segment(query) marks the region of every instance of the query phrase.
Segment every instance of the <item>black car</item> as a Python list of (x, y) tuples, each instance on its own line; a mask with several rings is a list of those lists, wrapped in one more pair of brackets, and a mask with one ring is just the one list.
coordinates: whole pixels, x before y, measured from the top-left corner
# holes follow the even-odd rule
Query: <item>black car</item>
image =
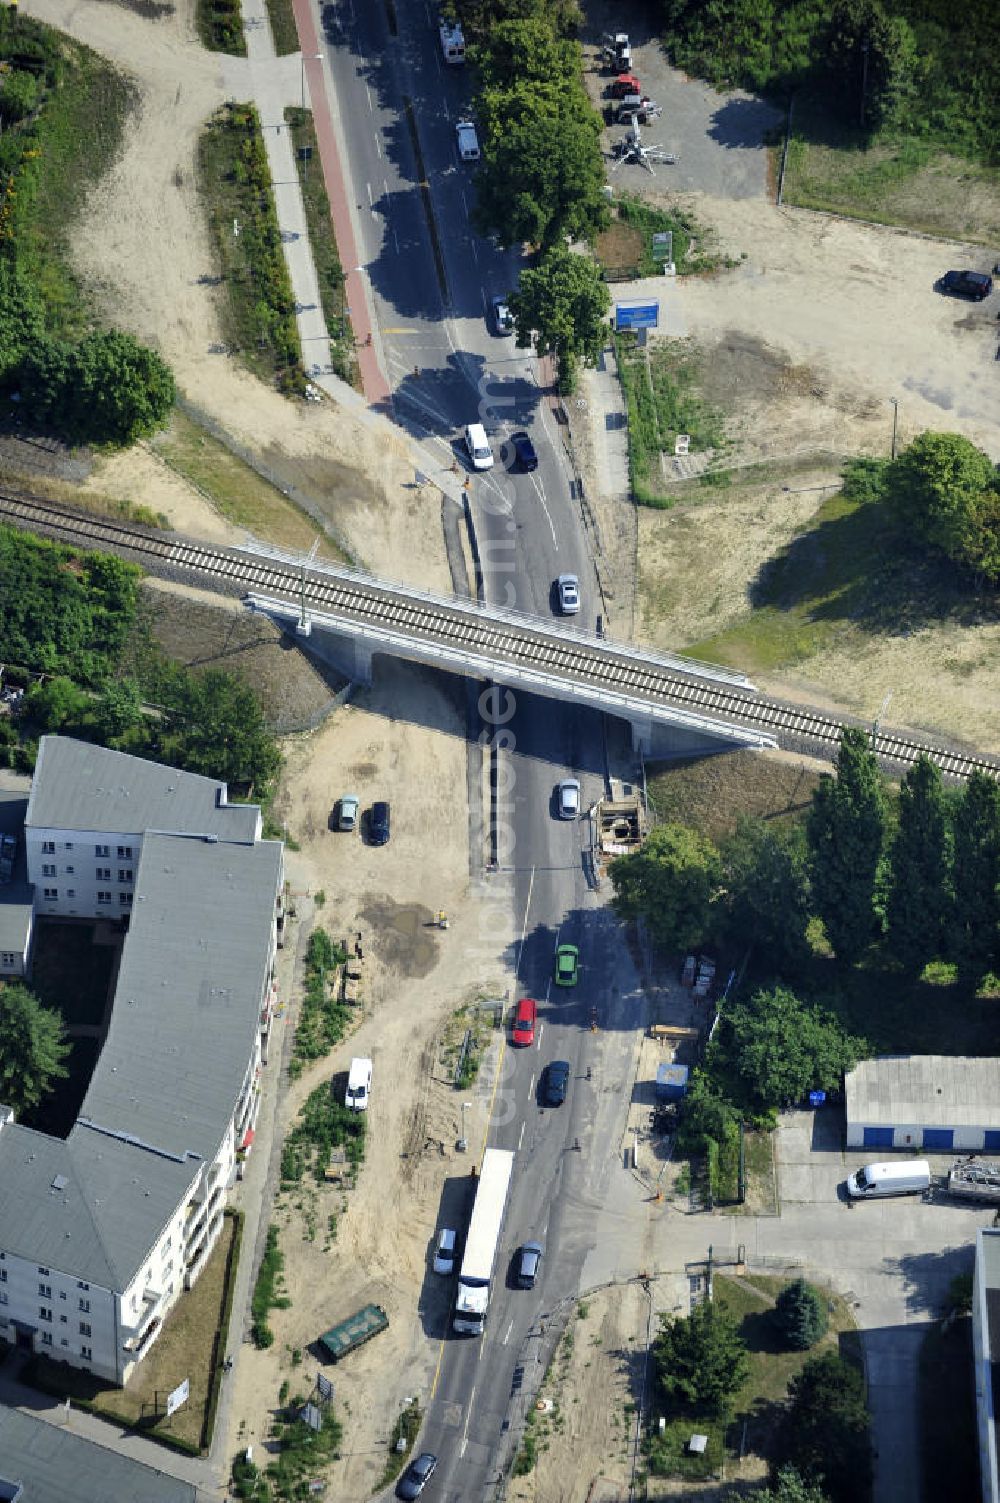
[(390, 806), (388, 802), (379, 801), (372, 804), (369, 823), (369, 832), (371, 843), (380, 846), (388, 843), (390, 836)]
[(938, 285), (941, 291), (947, 294), (966, 297), (980, 301), (990, 296), (993, 290), (993, 280), (989, 274), (965, 270), (950, 270), (940, 280)]
[(545, 1104), (551, 1106), (557, 1106), (562, 1104), (566, 1098), (570, 1068), (569, 1061), (556, 1060), (550, 1063), (546, 1071), (543, 1095)]
[(423, 1452), (415, 1459), (401, 1476), (396, 1488), (396, 1497), (409, 1501), (415, 1499), (420, 1495), (437, 1466), (437, 1458), (433, 1453)]
[(538, 458), (529, 434), (523, 430), (512, 434), (510, 441), (513, 453), (515, 465), (525, 471), (534, 471), (538, 466)]
[(523, 1244), (518, 1253), (515, 1274), (515, 1283), (519, 1289), (530, 1289), (534, 1288), (538, 1275), (539, 1267), (543, 1252), (542, 1244), (534, 1240)]

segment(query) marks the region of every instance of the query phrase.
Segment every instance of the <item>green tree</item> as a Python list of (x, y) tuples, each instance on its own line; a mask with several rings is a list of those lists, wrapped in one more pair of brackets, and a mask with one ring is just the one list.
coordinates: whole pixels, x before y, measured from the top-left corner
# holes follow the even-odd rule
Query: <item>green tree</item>
[(848, 963), (858, 960), (876, 935), (875, 892), (881, 866), (886, 833), (886, 801), (882, 776), (864, 730), (848, 727), (842, 734), (835, 777), (823, 774), (814, 795), (806, 826), (811, 853), (811, 879), (815, 905), (837, 958)]
[(478, 67), (481, 87), (486, 91), (509, 88), (519, 83), (549, 84), (554, 80), (574, 78), (579, 75), (581, 60), (579, 45), (556, 31), (547, 15), (541, 9), (539, 14), (522, 19), (498, 21), (491, 25), (483, 43), (472, 49), (472, 60)]
[(129, 334), (115, 329), (90, 332), (74, 350), (73, 390), (64, 407), (69, 434), (84, 441), (126, 446), (162, 427), (177, 397), (173, 374), (159, 355)]
[(96, 733), (101, 742), (106, 744), (123, 736), (142, 721), (143, 715), (141, 699), (137, 685), (130, 678), (106, 682), (94, 703), (91, 714)]
[(798, 1278), (784, 1287), (777, 1297), (774, 1314), (775, 1324), (789, 1347), (798, 1350), (804, 1350), (816, 1344), (826, 1332), (828, 1323), (826, 1303), (818, 1290), (802, 1278)]
[(477, 111), (482, 130), (482, 161), (476, 178), (477, 198), (473, 219), (483, 234), (494, 234), (505, 249), (525, 242), (546, 249), (574, 240), (589, 240), (609, 223), (610, 216), (604, 195), (605, 173), (600, 148), (601, 123), (575, 73), (570, 79), (556, 78), (545, 84), (522, 80), (505, 89), (486, 89), (478, 96)]
[(951, 890), (951, 842), (940, 771), (923, 753), (901, 781), (898, 826), (891, 848), (887, 916), (888, 939), (893, 957), (908, 971), (918, 975), (929, 961), (941, 954), (950, 916)]
[(528, 348), (533, 341), (540, 355), (555, 354), (560, 387), (571, 390), (577, 361), (595, 364), (605, 343), (605, 318), (610, 307), (610, 294), (594, 262), (559, 245), (548, 251), (535, 266), (523, 272), (519, 290), (511, 296), (510, 305), (516, 323), (518, 348)]
[(736, 1320), (710, 1299), (696, 1306), (688, 1317), (665, 1315), (660, 1316), (661, 1330), (653, 1345), (654, 1362), (661, 1391), (669, 1402), (679, 1407), (716, 1415), (724, 1414), (729, 1399), (742, 1385), (749, 1373), (749, 1359)]
[(832, 76), (840, 87), (840, 107), (843, 116), (873, 130), (906, 120), (920, 81), (921, 67), (914, 31), (905, 17), (889, 14), (882, 0), (839, 0), (832, 12), (826, 59)]
[(1000, 499), (997, 470), (988, 455), (959, 434), (925, 432), (918, 437), (889, 469), (886, 479), (886, 497), (903, 526), (928, 546), (964, 567), (983, 574), (992, 584), (1000, 580)]
[(224, 780), (235, 788), (253, 788), (259, 796), (265, 792), (280, 767), (280, 752), (267, 727), (261, 707), (252, 689), (234, 676), (214, 669), (198, 676), (164, 662), (153, 677), (153, 693), (165, 709), (167, 726), (161, 737), (160, 756), (189, 770)]
[(872, 1464), (868, 1417), (864, 1401), (864, 1384), (861, 1374), (832, 1351), (810, 1360), (789, 1385), (790, 1403), (774, 1443), (775, 1468), (791, 1464), (807, 1484), (820, 1487), (833, 1503), (857, 1503), (857, 1499), (868, 1497), (872, 1478)]
[(767, 1111), (803, 1099), (811, 1089), (838, 1090), (844, 1072), (852, 1068), (863, 1051), (863, 1041), (846, 1034), (835, 1017), (817, 1006), (804, 1004), (789, 990), (780, 986), (769, 991), (760, 989), (746, 1002), (738, 1002), (724, 1012), (720, 1050), (730, 1070), (739, 1078), (747, 1097), (757, 1111)]
[(769, 825), (758, 819), (741, 819), (734, 834), (723, 843), (721, 850), (727, 933), (732, 942), (741, 947), (754, 946), (772, 968), (794, 970), (808, 955), (807, 931), (811, 900), (808, 872), (808, 851), (801, 826), (784, 827)]
[(0, 991), (0, 1103), (11, 1107), (18, 1116), (37, 1106), (50, 1091), (55, 1082), (69, 1074), (64, 1062), (71, 1046), (65, 1041), (62, 1020), (57, 1013), (44, 1008), (32, 992), (20, 983), (8, 983)]
[[(794, 1467), (782, 1467), (770, 1486), (752, 1492), (752, 1503), (829, 1503), (821, 1489), (805, 1482)], [(727, 1495), (726, 1503), (747, 1503), (747, 1494), (742, 1492)]]
[(721, 1093), (718, 1085), (706, 1070), (695, 1068), (690, 1075), (687, 1091), (684, 1096), (676, 1139), (676, 1146), (682, 1153), (697, 1154), (704, 1152), (705, 1142), (709, 1139), (721, 1144), (738, 1122), (737, 1112)]
[(38, 682), (32, 686), (26, 697), (26, 706), (29, 717), (43, 732), (57, 732), (67, 728), (79, 727), (91, 705), (90, 697), (66, 676), (56, 676), (47, 680)]
[(975, 987), (992, 968), (1000, 969), (1000, 784), (983, 771), (976, 770), (968, 780), (954, 812), (954, 904), (952, 910), (951, 953), (964, 980)]
[(616, 911), (623, 918), (644, 917), (655, 940), (670, 950), (686, 950), (702, 943), (711, 926), (713, 902), (722, 870), (717, 849), (707, 837), (684, 825), (668, 823), (654, 828), (640, 851), (611, 862), (610, 870)]

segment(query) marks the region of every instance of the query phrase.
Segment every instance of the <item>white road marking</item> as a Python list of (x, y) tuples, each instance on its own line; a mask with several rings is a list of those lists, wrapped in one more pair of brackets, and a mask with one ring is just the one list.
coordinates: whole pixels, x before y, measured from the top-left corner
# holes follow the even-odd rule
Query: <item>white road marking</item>
[(467, 220), (468, 219), (469, 211), (464, 188), (461, 192), (461, 197), (463, 205), (463, 209)]
[(503, 1338), (503, 1344), (506, 1345), (512, 1332), (513, 1326), (513, 1318), (511, 1321)]
[(370, 111), (373, 115), (373, 103), (370, 88), (366, 83), (366, 92)]
[(377, 151), (381, 160), (382, 154), (380, 140), (378, 133), (375, 137)]
[[(544, 1030), (544, 1023), (539, 1024), (537, 1040), (537, 1045), (540, 1049)], [(546, 997), (548, 997), (548, 990), (546, 993)]]
[[(465, 1424), (460, 1449), (460, 1455), (464, 1455), (468, 1442), (467, 1434), (470, 1421), (475, 1390), (475, 1386), (473, 1386), (469, 1398)], [(479, 1354), (481, 1360), (481, 1358), (485, 1343), (481, 1342)]]
[(478, 253), (475, 240), (474, 239), (470, 242), (471, 246), (474, 262), (478, 265)]
[[(520, 1150), (522, 1146), (526, 1122), (522, 1121), (519, 1135), (518, 1146), (518, 1150)], [(531, 1085), (529, 1088), (529, 1096), (534, 1084), (534, 1076), (533, 1074)]]
[(558, 543), (556, 533), (552, 519), (547, 506), (543, 489), (534, 472), (530, 472), (530, 478), (535, 491), (544, 511), (549, 525), (555, 551), (558, 552)]
[(398, 238), (394, 226), (392, 226), (392, 233), (395, 245), (397, 255), (400, 254), (400, 246)]
[(489, 489), (496, 495), (497, 499), (495, 510), (505, 515), (512, 515), (512, 507), (510, 502), (505, 496), (495, 480), (491, 477), (484, 480), (485, 488)]
[(535, 867), (532, 866), (529, 882), (529, 890), (526, 902), (521, 937), (519, 945), (518, 958), (517, 965), (515, 969), (515, 981), (519, 974), (520, 964), (526, 932), (531, 899), (532, 895), (535, 872)]
[(448, 108), (446, 99), (442, 98), (442, 105), (445, 117), (450, 123), (450, 114)]
[(370, 210), (374, 213), (373, 196), (370, 183), (366, 183), (366, 187)]
[(384, 179), (384, 185), (385, 195), (387, 202), (390, 200), (390, 192), (387, 180)]

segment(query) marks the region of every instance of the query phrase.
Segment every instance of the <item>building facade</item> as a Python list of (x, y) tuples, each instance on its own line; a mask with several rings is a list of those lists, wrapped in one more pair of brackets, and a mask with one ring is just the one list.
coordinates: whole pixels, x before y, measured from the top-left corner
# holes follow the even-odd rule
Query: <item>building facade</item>
[(1000, 1152), (1000, 1059), (956, 1056), (904, 1055), (864, 1060), (845, 1076), (845, 1104), (848, 1148), (936, 1152)]

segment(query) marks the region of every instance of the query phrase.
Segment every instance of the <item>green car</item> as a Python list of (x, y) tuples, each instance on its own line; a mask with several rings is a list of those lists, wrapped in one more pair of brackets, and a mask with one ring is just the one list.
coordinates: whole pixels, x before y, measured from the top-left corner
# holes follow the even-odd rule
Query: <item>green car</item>
[(572, 986), (577, 983), (579, 966), (579, 952), (577, 947), (571, 944), (562, 944), (557, 948), (555, 956), (554, 979), (556, 985), (563, 986)]

